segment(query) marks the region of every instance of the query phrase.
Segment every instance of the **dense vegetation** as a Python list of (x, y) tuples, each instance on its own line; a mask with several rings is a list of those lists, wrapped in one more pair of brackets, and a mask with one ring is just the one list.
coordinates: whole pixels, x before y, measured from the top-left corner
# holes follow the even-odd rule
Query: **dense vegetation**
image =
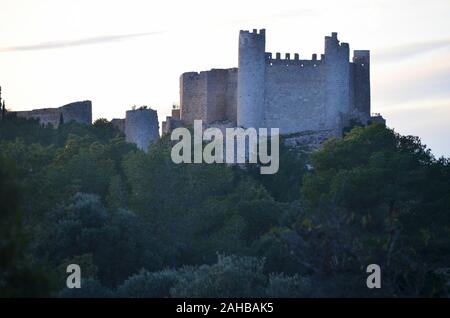
[[(244, 169), (235, 166), (196, 164), (174, 165), (170, 157), (171, 144), (167, 137), (163, 138), (146, 154), (125, 142), (123, 136), (106, 120), (97, 120), (93, 126), (65, 123), (57, 129), (42, 127), (35, 121), (16, 118), (0, 121), (0, 296), (119, 297), (340, 297), (403, 296), (444, 297), (449, 295), (450, 269), (450, 167), (448, 158), (435, 159), (417, 137), (402, 136), (380, 125), (352, 129), (343, 139), (329, 140), (320, 151), (307, 155), (298, 149), (282, 148), (279, 173), (261, 176), (257, 167), (248, 166)], [(82, 267), (82, 288), (76, 291), (65, 288), (66, 266), (73, 262)], [(366, 286), (366, 266), (373, 262), (382, 267), (382, 288), (370, 290)]]

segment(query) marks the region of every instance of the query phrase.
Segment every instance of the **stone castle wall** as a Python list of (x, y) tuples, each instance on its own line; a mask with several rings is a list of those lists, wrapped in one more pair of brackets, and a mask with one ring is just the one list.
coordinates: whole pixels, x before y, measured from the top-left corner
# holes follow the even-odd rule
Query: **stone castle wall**
[(326, 85), (327, 71), (325, 65), (320, 61), (298, 60), (289, 60), (278, 58), (272, 59), (271, 53), (266, 55), (266, 74), (264, 88), (265, 92), (264, 125), (271, 127), (279, 127), (281, 133), (286, 134), (302, 131), (321, 130), (329, 128), (329, 113), (327, 112)]
[(59, 108), (63, 116), (64, 122), (67, 123), (73, 121), (80, 123), (88, 124), (92, 124), (92, 105), (91, 101), (84, 101), (82, 102), (77, 102), (66, 105)]
[(52, 125), (55, 129), (60, 125), (61, 115), (64, 123), (68, 123), (73, 121), (78, 123), (85, 124), (92, 124), (92, 105), (91, 101), (83, 101), (81, 102), (76, 102), (69, 104), (63, 106), (58, 108), (47, 108), (39, 109), (28, 111), (19, 111), (13, 112), (19, 117), (30, 119), (30, 118), (37, 119), (43, 125)]
[(18, 117), (29, 119), (37, 119), (41, 125), (46, 126), (51, 125), (56, 128), (59, 126), (61, 111), (57, 108), (42, 108), (44, 109), (39, 109), (28, 111), (20, 111), (14, 112), (17, 116)]
[(198, 73), (194, 72), (190, 72), (188, 73), (184, 73), (180, 78), (180, 106), (182, 110), (181, 114), (181, 118), (184, 122), (188, 123), (192, 123), (195, 119), (202, 118), (206, 118), (206, 109), (207, 99), (206, 95), (207, 89), (207, 72), (202, 72)]
[(194, 119), (201, 119), (206, 122), (211, 122), (228, 119), (236, 123), (236, 112), (237, 76), (238, 72), (236, 68), (232, 69), (211, 69), (213, 70), (198, 73), (192, 72), (182, 74), (180, 78), (180, 103), (181, 113), (180, 117), (183, 122), (192, 123)]
[[(159, 128), (157, 112), (155, 110), (149, 109), (143, 107), (135, 110), (126, 111), (126, 119), (114, 119), (110, 122), (122, 132), (125, 134), (126, 141), (136, 144), (138, 148), (148, 152), (149, 144), (159, 138)], [(92, 125), (92, 102), (87, 101), (72, 103), (58, 108), (46, 108), (27, 111), (20, 111), (14, 112), (18, 117), (38, 119), (41, 125), (50, 125), (57, 129), (62, 118), (65, 123), (74, 122)], [(178, 110), (174, 110), (173, 114), (176, 116)]]

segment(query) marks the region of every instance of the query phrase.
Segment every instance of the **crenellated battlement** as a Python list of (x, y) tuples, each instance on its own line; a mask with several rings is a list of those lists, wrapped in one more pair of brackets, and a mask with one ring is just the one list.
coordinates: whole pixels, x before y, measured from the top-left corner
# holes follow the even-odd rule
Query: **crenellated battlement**
[(281, 65), (288, 66), (309, 67), (309, 66), (313, 67), (317, 67), (322, 64), (322, 60), (325, 55), (321, 54), (321, 59), (317, 59), (317, 54), (312, 54), (311, 60), (301, 59), (299, 53), (293, 53), (293, 56), (289, 53), (285, 53), (283, 58), (281, 53), (276, 53), (274, 58), (272, 52), (266, 52), (265, 55), (266, 66), (277, 66)]
[(253, 31), (242, 31), (241, 29), (239, 36), (239, 43), (241, 47), (249, 46), (250, 47), (256, 47), (263, 48), (265, 45), (265, 29), (262, 29), (258, 31), (257, 29), (253, 29)]
[(240, 35), (246, 35), (244, 34), (253, 35), (265, 36), (265, 29), (259, 29), (261, 30), (255, 29), (251, 30), (253, 31), (246, 30), (242, 30), (240, 31)]
[(363, 66), (368, 65), (370, 65), (370, 51), (368, 50), (354, 50), (353, 57), (353, 63), (359, 64)]

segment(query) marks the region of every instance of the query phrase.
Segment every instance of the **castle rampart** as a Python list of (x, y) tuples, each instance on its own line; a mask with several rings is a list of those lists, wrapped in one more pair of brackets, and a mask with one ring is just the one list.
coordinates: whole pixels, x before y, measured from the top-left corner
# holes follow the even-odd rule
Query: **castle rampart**
[(183, 74), (180, 78), (180, 103), (181, 113), (180, 118), (183, 122), (192, 123), (194, 119), (200, 119), (208, 123), (220, 120), (230, 120), (236, 123), (236, 108), (237, 68), (231, 69), (213, 69), (209, 71), (197, 73), (193, 72)]
[(67, 123), (73, 121), (80, 123), (88, 124), (92, 124), (92, 105), (91, 101), (84, 101), (82, 102), (77, 102), (66, 105), (59, 108), (63, 116), (64, 122)]
[(42, 125), (52, 125), (55, 129), (59, 126), (61, 119), (66, 123), (72, 122), (72, 121), (83, 124), (92, 124), (92, 105), (91, 101), (81, 101), (68, 104), (58, 108), (47, 108), (37, 109), (29, 111), (18, 111), (14, 112), (18, 117), (38, 119)]

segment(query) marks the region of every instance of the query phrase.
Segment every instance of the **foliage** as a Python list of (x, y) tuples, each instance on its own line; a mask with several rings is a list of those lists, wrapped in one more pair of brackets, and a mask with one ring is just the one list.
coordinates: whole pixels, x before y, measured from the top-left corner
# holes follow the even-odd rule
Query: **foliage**
[(0, 156), (0, 297), (37, 297), (46, 296), (50, 292), (51, 284), (50, 280), (43, 271), (42, 265), (34, 263), (32, 259), (25, 254), (26, 243), (26, 237), (23, 229), (21, 217), (19, 187), (14, 174), (15, 170), (14, 164), (10, 161), (5, 159)]
[[(448, 158), (435, 159), (417, 137), (402, 136), (380, 125), (353, 128), (344, 138), (330, 140), (309, 156), (300, 149), (282, 146), (280, 150), (280, 171), (274, 175), (260, 175), (258, 167), (249, 165), (244, 168), (219, 164), (174, 164), (170, 158), (171, 144), (169, 136), (163, 136), (146, 154), (125, 141), (121, 132), (101, 118), (91, 126), (63, 122), (57, 129), (40, 126), (37, 121), (10, 117), (0, 122), (0, 290), (1, 296), (41, 296), (76, 297), (344, 297), (408, 296), (443, 297), (449, 295), (450, 231), (450, 167)], [(82, 266), (82, 290), (68, 290), (65, 286), (66, 268), (71, 262)], [(369, 290), (366, 286), (366, 267), (373, 262), (382, 268), (382, 290)]]
[(447, 294), (445, 276), (441, 280), (431, 279), (450, 263), (450, 247), (448, 239), (450, 232), (450, 178), (448, 161), (444, 159), (435, 160), (430, 153), (417, 137), (399, 135), (381, 125), (372, 125), (366, 128), (355, 128), (341, 140), (329, 140), (321, 151), (314, 153), (311, 158), (315, 171), (305, 177), (301, 192), (308, 209), (299, 216), (296, 226), (299, 258), (308, 259), (312, 268), (316, 271), (338, 274), (351, 272), (373, 263), (379, 264), (384, 270), (384, 291), (387, 295), (410, 296), (441, 296)]

